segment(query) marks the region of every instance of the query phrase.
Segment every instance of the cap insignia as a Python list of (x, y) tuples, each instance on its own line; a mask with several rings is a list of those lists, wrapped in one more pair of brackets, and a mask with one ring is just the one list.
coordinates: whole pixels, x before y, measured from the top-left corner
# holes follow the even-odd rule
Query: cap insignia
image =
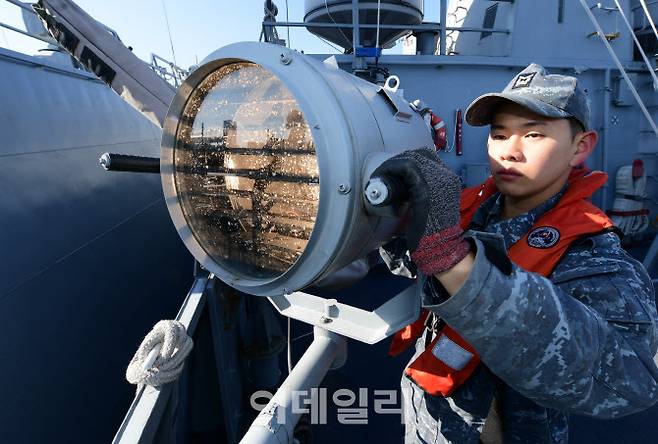
[(513, 86), (512, 85), (512, 89), (516, 89), (530, 86), (531, 83), (534, 77), (537, 73), (538, 72), (530, 72), (532, 73), (520, 74), (518, 75)]

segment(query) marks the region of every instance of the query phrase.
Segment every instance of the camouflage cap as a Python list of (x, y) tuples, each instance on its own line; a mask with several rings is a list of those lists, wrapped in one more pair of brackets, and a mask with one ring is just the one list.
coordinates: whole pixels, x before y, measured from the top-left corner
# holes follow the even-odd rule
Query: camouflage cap
[(520, 105), (539, 115), (554, 118), (574, 118), (582, 124), (584, 129), (589, 129), (590, 110), (588, 98), (583, 90), (577, 86), (578, 78), (571, 76), (549, 74), (541, 65), (531, 64), (513, 78), (501, 93), (491, 93), (483, 95), (474, 100), (468, 108), (465, 117), (467, 122), (474, 126), (481, 126), (490, 124), (495, 110), (500, 103), (506, 101), (511, 101)]

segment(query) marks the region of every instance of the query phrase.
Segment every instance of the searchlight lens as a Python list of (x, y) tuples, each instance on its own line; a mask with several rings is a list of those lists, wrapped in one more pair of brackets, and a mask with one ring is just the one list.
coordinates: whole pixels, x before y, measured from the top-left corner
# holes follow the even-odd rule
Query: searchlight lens
[(309, 126), (292, 94), (279, 79), (259, 65), (247, 62), (236, 62), (219, 68), (207, 76), (190, 95), (184, 108), (176, 134), (174, 150), (174, 177), (176, 190), (184, 216), (195, 238), (210, 257), (224, 268), (251, 279), (273, 279), (285, 273), (303, 253), (315, 225), (319, 201), (319, 172), (315, 146)]

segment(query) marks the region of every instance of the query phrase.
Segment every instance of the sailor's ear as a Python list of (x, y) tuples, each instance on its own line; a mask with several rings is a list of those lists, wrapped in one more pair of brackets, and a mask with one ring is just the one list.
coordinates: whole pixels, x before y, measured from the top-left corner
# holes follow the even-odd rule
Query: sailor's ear
[(570, 166), (576, 166), (584, 163), (593, 151), (598, 141), (598, 133), (595, 131), (586, 131), (576, 135), (573, 142), (574, 154), (570, 162)]

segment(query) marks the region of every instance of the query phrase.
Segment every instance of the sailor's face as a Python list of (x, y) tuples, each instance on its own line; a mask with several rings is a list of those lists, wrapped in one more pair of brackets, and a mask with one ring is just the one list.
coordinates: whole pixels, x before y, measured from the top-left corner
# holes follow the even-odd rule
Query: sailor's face
[(567, 119), (553, 119), (537, 115), (518, 105), (511, 102), (500, 106), (493, 117), (488, 142), (488, 153), (492, 175), (498, 188), (504, 195), (519, 199), (531, 199), (536, 196), (547, 199), (559, 191), (568, 177), (577, 147)]

